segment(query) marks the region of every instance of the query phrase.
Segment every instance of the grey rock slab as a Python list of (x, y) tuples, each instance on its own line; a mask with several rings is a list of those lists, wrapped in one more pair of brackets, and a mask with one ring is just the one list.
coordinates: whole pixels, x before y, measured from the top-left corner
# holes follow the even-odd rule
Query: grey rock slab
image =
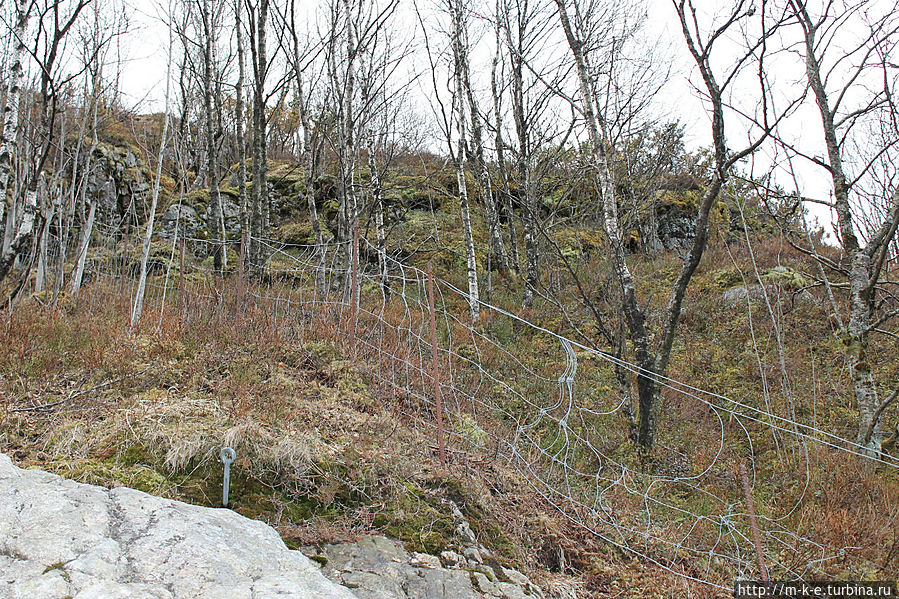
[(468, 561), (472, 563), (477, 564), (483, 563), (483, 557), (478, 549), (474, 547), (466, 547), (463, 551), (463, 555)]
[[(331, 579), (352, 589), (360, 599), (469, 599), (492, 598), (518, 599), (525, 597), (536, 599), (542, 596), (539, 588), (529, 582), (526, 576), (514, 570), (502, 568), (500, 577), (489, 565), (475, 563), (470, 569), (466, 567), (468, 560), (456, 551), (443, 551), (440, 557), (426, 554), (406, 551), (399, 542), (379, 536), (365, 536), (353, 543), (341, 543), (326, 545), (320, 549), (307, 548), (308, 553), (327, 557), (327, 563), (321, 570)], [(474, 558), (483, 556), (484, 552), (475, 548), (465, 548), (464, 552)]]
[(437, 598), (456, 599), (480, 599), (481, 596), (472, 589), (469, 573), (461, 570), (440, 570), (424, 569), (419, 571), (419, 576), (411, 579), (403, 586), (409, 599), (433, 599)]
[(724, 291), (722, 295), (722, 301), (725, 306), (733, 307), (739, 304), (744, 304), (748, 301), (751, 303), (760, 303), (764, 302), (765, 290), (761, 285), (753, 284), (755, 285), (733, 287)]
[(413, 566), (425, 568), (432, 568), (436, 569), (441, 567), (440, 559), (436, 556), (423, 553), (413, 552), (410, 563)]
[(77, 483), (48, 473), (16, 468), (7, 456), (0, 454), (0, 596), (14, 598), (58, 597), (136, 599), (260, 599), (298, 597), (313, 599), (355, 599), (355, 594), (329, 580), (303, 554), (288, 549), (273, 528), (224, 509), (208, 508), (160, 498), (127, 488), (108, 489)]

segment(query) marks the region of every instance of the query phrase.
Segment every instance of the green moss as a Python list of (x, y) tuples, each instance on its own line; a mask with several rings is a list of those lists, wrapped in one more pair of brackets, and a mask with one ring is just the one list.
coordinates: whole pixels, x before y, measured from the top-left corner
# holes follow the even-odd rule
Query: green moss
[(809, 285), (808, 279), (790, 267), (782, 266), (777, 266), (767, 270), (760, 278), (767, 283), (780, 285), (792, 289), (800, 289)]
[(47, 566), (43, 571), (42, 574), (47, 574), (54, 571), (58, 570), (62, 578), (67, 582), (71, 582), (71, 578), (69, 573), (65, 570), (66, 562), (57, 562)]
[(740, 272), (734, 269), (719, 269), (721, 270), (714, 271), (712, 279), (714, 286), (720, 289), (728, 289), (738, 285), (742, 284), (743, 278)]
[(151, 462), (153, 458), (152, 454), (147, 449), (142, 443), (134, 443), (122, 452), (120, 462), (126, 466), (131, 466), (139, 464), (146, 464)]
[(452, 518), (435, 507), (436, 498), (429, 496), (411, 483), (406, 483), (400, 494), (387, 506), (385, 510), (376, 516), (373, 523), (375, 527), (382, 528), (386, 534), (404, 542), (406, 550), (436, 554), (452, 547), (455, 523)]
[(315, 243), (314, 231), (311, 220), (306, 219), (305, 221), (287, 223), (278, 228), (275, 233), (275, 238), (284, 243), (295, 245), (306, 245)]
[(694, 190), (680, 191), (667, 190), (659, 192), (657, 199), (658, 203), (657, 208), (658, 212), (663, 212), (673, 210), (682, 210), (693, 211), (697, 209), (702, 196), (702, 190)]
[(60, 570), (65, 571), (65, 562), (57, 562), (47, 566), (43, 571), (42, 574), (46, 574), (54, 570)]
[[(477, 566), (466, 570), (472, 574), (476, 573), (480, 573), (486, 576), (490, 582), (497, 582), (496, 576), (492, 568), (486, 567), (479, 567)], [(476, 585), (476, 580), (473, 575), (471, 578), (473, 585)]]
[(201, 189), (196, 189), (189, 192), (186, 199), (185, 204), (190, 206), (200, 213), (206, 210), (209, 205), (210, 199), (210, 191), (206, 187)]

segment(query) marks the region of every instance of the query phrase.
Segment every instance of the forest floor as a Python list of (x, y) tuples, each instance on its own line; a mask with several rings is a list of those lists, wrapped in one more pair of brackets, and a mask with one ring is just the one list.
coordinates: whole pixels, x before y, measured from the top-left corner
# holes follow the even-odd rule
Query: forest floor
[[(409, 421), (391, 392), (378, 382), (376, 362), (354, 359), (333, 329), (299, 343), (263, 312), (211, 311), (185, 316), (149, 305), (138, 328), (127, 326), (130, 302), (98, 281), (75, 302), (64, 298), (54, 309), (40, 296), (24, 302), (2, 319), (0, 342), (8, 350), (0, 358), (0, 449), (22, 467), (39, 467), (82, 482), (111, 486), (125, 485), (158, 495), (204, 505), (219, 505), (221, 490), (220, 447), (230, 445), (239, 452), (232, 470), (231, 505), (238, 513), (273, 524), (291, 547), (349, 540), (372, 531), (402, 540), (410, 550), (434, 553), (459, 547), (451, 505), (457, 505), (481, 542), (500, 560), (523, 571), (545, 588), (595, 597), (707, 597), (719, 592), (609, 545), (549, 504), (518, 470), (491, 454), (454, 452), (445, 468), (438, 466), (433, 435)], [(823, 301), (802, 295), (801, 274), (809, 264), (779, 243), (768, 240), (750, 256), (745, 249), (714, 241), (691, 286), (670, 371), (672, 378), (761, 407), (770, 402), (775, 413), (794, 411), (798, 419), (845, 438), (853, 438), (854, 411), (840, 346)], [(615, 451), (623, 464), (657, 473), (684, 467), (679, 476), (705, 476), (707, 485), (698, 499), (676, 483), (655, 499), (712, 513), (725, 498), (742, 510), (742, 492), (732, 466), (750, 452), (757, 474), (753, 491), (759, 513), (834, 547), (852, 547), (867, 565), (831, 564), (833, 574), (880, 579), (899, 568), (899, 474), (894, 467), (872, 469), (813, 443), (805, 459), (762, 428), (744, 435), (733, 422), (720, 423), (715, 412), (678, 393), (666, 393), (663, 415), (666, 446), (649, 465), (637, 459), (622, 420)], [(640, 289), (651, 315), (664, 308), (665, 290), (680, 264), (675, 254), (634, 260), (633, 269), (646, 285)], [(477, 325), (514, 351), (519, 365), (563, 369), (548, 358), (548, 346), (493, 322)], [(722, 302), (722, 293), (745, 282), (752, 271), (766, 277), (775, 311), (773, 320), (764, 305)], [(872, 365), (881, 381), (899, 373), (892, 342), (880, 341)], [(574, 334), (556, 309), (547, 304), (523, 314), (548, 329)], [(580, 372), (598, 382), (589, 393), (610, 396), (611, 371), (585, 360)], [(516, 305), (519, 282), (497, 280), (490, 300), (499, 305)], [(728, 447), (711, 458), (709, 441), (727, 432)], [(452, 259), (438, 265), (444, 277), (452, 274)], [(783, 363), (778, 360), (778, 337), (783, 341)], [(803, 462), (806, 476), (796, 475)]]

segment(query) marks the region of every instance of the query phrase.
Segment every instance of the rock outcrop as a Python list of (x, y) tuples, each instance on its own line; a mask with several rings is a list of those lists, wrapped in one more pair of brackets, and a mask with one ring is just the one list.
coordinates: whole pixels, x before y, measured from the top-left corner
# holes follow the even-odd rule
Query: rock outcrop
[(7, 456), (0, 454), (0, 597), (8, 599), (178, 599), (182, 598), (237, 599), (291, 598), (322, 599), (354, 599), (354, 593), (326, 579), (317, 566), (299, 552), (289, 550), (271, 527), (224, 509), (207, 508), (159, 498), (128, 488), (107, 489), (73, 482), (49, 473), (16, 468)]
[(540, 589), (519, 572), (501, 565), (477, 549), (467, 548), (463, 555), (453, 551), (445, 551), (439, 556), (406, 552), (399, 542), (380, 536), (367, 536), (354, 543), (329, 544), (319, 548), (306, 547), (302, 549), (316, 561), (323, 564), (322, 572), (330, 579), (348, 587), (361, 599), (542, 599), (543, 595)]
[(0, 596), (4, 599), (288, 599), (543, 599), (542, 591), (519, 572), (498, 564), (485, 548), (466, 547), (461, 554), (446, 550), (440, 557), (405, 551), (400, 543), (381, 536), (365, 536), (355, 543), (341, 543), (295, 551), (288, 549), (273, 528), (229, 510), (197, 506), (157, 497), (126, 487), (111, 489), (78, 483), (47, 472), (20, 469), (0, 453)]

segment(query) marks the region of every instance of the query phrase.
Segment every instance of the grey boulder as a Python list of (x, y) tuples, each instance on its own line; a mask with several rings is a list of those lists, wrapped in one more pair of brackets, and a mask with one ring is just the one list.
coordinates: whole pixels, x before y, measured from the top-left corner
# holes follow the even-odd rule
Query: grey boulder
[(273, 528), (224, 509), (207, 508), (152, 496), (129, 488), (108, 489), (74, 482), (46, 472), (18, 469), (7, 456), (0, 454), (0, 597), (12, 599), (61, 599), (68, 596), (77, 599), (258, 599), (300, 597), (311, 599), (358, 599), (348, 589), (330, 581), (303, 554), (288, 549)]

